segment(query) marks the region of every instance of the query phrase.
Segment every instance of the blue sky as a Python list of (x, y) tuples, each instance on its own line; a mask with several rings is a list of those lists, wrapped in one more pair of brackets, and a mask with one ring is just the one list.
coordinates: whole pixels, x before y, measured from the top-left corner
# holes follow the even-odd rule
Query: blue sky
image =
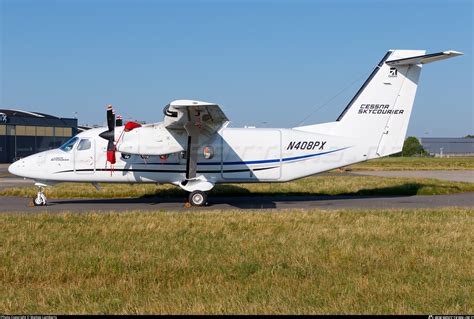
[(473, 94), (473, 1), (293, 1), (98, 1), (46, 1), (0, 0), (1, 6), (1, 76), (0, 107), (42, 112), (72, 118), (77, 111), (80, 123), (101, 124), (105, 119), (105, 105), (110, 103), (127, 119), (145, 120), (149, 122), (162, 121), (162, 107), (174, 99), (196, 99), (219, 103), (232, 121), (232, 126), (254, 125), (258, 127), (293, 127), (311, 114), (304, 124), (320, 123), (335, 120), (375, 65), (388, 49), (424, 49), (435, 52), (451, 49), (465, 52), (462, 57), (428, 65), (423, 69), (408, 134), (420, 137), (461, 136), (474, 133)]

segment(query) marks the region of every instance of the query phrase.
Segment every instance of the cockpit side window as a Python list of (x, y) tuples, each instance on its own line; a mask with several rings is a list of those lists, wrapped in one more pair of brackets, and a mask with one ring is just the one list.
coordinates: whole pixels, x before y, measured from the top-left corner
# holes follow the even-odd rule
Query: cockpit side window
[(91, 141), (88, 139), (82, 139), (79, 143), (77, 150), (80, 151), (87, 150), (91, 148)]
[(67, 141), (61, 146), (58, 148), (61, 149), (62, 151), (69, 152), (71, 150), (79, 139), (80, 138), (74, 137)]

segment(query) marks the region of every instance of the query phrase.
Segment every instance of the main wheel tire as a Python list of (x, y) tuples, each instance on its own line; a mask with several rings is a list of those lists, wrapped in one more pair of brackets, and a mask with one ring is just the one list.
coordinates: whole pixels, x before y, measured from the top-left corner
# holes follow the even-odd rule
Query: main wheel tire
[(192, 206), (205, 206), (207, 203), (207, 195), (205, 192), (197, 190), (198, 191), (194, 191), (189, 194), (189, 204), (190, 202)]
[(33, 197), (33, 202), (34, 206), (45, 206), (46, 203), (42, 197), (38, 196), (37, 195), (34, 199)]

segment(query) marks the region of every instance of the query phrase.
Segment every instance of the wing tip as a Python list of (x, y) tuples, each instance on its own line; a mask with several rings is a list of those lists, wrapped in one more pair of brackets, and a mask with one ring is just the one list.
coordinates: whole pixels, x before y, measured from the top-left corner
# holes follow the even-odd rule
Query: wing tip
[(451, 50), (447, 50), (449, 51), (443, 51), (443, 54), (447, 55), (451, 55), (455, 56), (464, 55), (464, 53), (459, 51)]

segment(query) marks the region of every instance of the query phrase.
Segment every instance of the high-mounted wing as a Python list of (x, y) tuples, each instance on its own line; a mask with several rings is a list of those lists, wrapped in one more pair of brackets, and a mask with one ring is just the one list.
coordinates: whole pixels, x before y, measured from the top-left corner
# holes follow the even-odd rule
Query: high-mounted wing
[(164, 123), (165, 127), (169, 129), (184, 129), (186, 123), (191, 122), (196, 123), (197, 126), (200, 126), (201, 134), (211, 135), (221, 128), (224, 123), (228, 122), (228, 119), (221, 109), (217, 104), (205, 102), (188, 100), (178, 100), (172, 102), (165, 107), (163, 111), (165, 116)]
[(186, 179), (183, 183), (196, 177), (197, 159), (199, 140), (207, 140), (223, 126), (229, 121), (221, 109), (217, 104), (198, 101), (186, 100), (177, 100), (166, 106), (163, 111), (165, 115), (164, 124), (165, 128), (171, 130), (185, 130), (188, 134), (186, 153)]

